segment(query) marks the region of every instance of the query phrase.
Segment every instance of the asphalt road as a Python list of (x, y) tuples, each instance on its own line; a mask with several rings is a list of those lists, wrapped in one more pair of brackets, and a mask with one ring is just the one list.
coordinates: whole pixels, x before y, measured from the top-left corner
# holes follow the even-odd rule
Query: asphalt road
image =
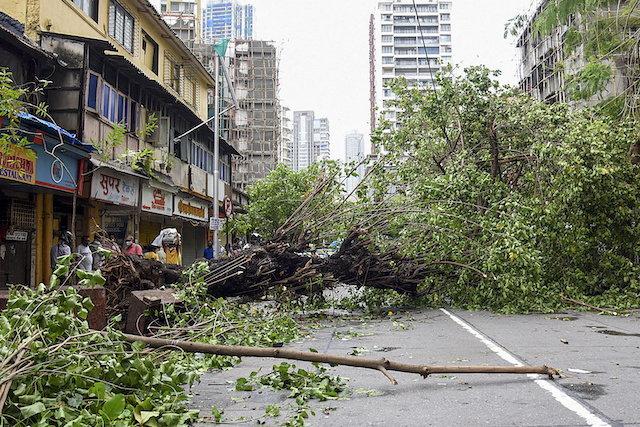
[[(569, 312), (557, 314), (509, 315), (442, 309), (438, 310), (402, 310), (384, 318), (364, 321), (358, 316), (343, 318), (330, 316), (308, 339), (286, 346), (301, 350), (313, 349), (330, 354), (348, 355), (354, 351), (362, 357), (425, 365), (549, 366), (562, 371), (563, 377), (552, 380), (540, 375), (512, 374), (462, 374), (432, 375), (426, 379), (414, 374), (391, 372), (399, 384), (395, 386), (377, 370), (339, 366), (331, 368), (331, 375), (349, 378), (347, 399), (310, 402), (315, 414), (307, 420), (313, 426), (608, 426), (640, 426), (640, 316), (618, 317), (587, 312)], [(201, 383), (193, 388), (191, 408), (200, 409), (201, 417), (210, 417), (213, 405), (224, 410), (225, 425), (282, 425), (287, 419), (287, 409), (293, 405), (286, 392), (263, 389), (246, 392), (234, 391), (235, 380), (261, 368), (268, 373), (273, 365), (282, 363), (280, 359), (246, 358), (233, 370), (203, 375)], [(280, 405), (282, 416), (275, 418), (264, 417), (266, 405)], [(312, 369), (308, 363), (292, 361), (299, 368)]]

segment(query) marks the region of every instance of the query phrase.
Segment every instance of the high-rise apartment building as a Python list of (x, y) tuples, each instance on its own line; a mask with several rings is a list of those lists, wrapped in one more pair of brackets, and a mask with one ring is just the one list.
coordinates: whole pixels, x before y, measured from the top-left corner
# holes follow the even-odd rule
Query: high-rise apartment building
[(278, 150), (278, 156), (277, 160), (278, 164), (282, 163), (293, 169), (293, 161), (292, 157), (293, 153), (293, 122), (291, 116), (291, 110), (285, 106), (281, 106), (280, 123), (280, 136), (281, 138)]
[(322, 118), (316, 119), (314, 111), (308, 110), (306, 111), (295, 111), (293, 118), (293, 146), (291, 151), (292, 159), (292, 169), (297, 172), (305, 169), (315, 162), (321, 160), (328, 160), (330, 157), (330, 139), (329, 122), (327, 118)]
[[(388, 102), (394, 99), (394, 93), (384, 85), (391, 80), (401, 76), (409, 81), (411, 86), (427, 90), (434, 87), (436, 73), (440, 71), (445, 64), (453, 62), (452, 35), (452, 5), (454, 0), (390, 0), (382, 0), (377, 2), (377, 10), (371, 26), (370, 39), (373, 64), (371, 68), (371, 93), (372, 105), (376, 105), (381, 112), (387, 110)], [(385, 117), (394, 122), (397, 118), (395, 110), (385, 112)]]
[(314, 134), (313, 143), (314, 157), (313, 161), (328, 160), (330, 159), (330, 139), (329, 122), (327, 118), (314, 119)]
[(243, 5), (236, 0), (205, 0), (206, 4), (203, 6), (202, 19), (202, 37), (203, 43), (209, 44), (225, 39), (235, 40), (236, 39), (248, 40), (253, 38), (253, 30), (254, 10), (253, 5)]
[(361, 163), (365, 158), (364, 135), (361, 133), (355, 130), (345, 135), (345, 159), (346, 163), (355, 162), (355, 171), (358, 176), (356, 177), (348, 177), (345, 184), (345, 188), (348, 194), (356, 187), (361, 180), (364, 171), (364, 167)]

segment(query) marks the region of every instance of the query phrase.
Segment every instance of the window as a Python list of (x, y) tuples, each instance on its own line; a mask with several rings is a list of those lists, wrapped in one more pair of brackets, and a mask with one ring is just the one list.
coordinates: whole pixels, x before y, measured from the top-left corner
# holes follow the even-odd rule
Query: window
[(382, 63), (385, 64), (393, 64), (393, 57), (383, 57), (382, 59)]
[(452, 51), (452, 47), (447, 45), (446, 46), (442, 46), (442, 52), (445, 53), (451, 53)]
[(448, 3), (441, 3), (439, 6), (441, 10), (445, 10), (450, 8), (450, 4)]
[(144, 62), (147, 67), (152, 70), (153, 73), (158, 74), (158, 55), (159, 49), (158, 45), (147, 33), (143, 31), (142, 34), (142, 47)]
[(382, 53), (393, 53), (393, 47), (391, 46), (383, 46), (382, 49)]
[(99, 76), (90, 72), (87, 85), (87, 108), (97, 112), (98, 110), (99, 97), (98, 96), (99, 91), (98, 86), (99, 80)]
[(450, 21), (450, 14), (446, 13), (448, 14), (440, 14), (440, 20), (443, 21)]
[(177, 60), (169, 51), (165, 51), (164, 79), (164, 83), (171, 88), (180, 94), (180, 65)]
[(109, 4), (109, 35), (117, 41), (130, 52), (133, 53), (134, 18), (130, 13), (125, 10), (123, 6), (113, 0), (111, 0)]
[(381, 39), (382, 43), (392, 43), (393, 41), (393, 36), (389, 35), (383, 35)]
[(441, 31), (444, 32), (450, 32), (451, 30), (451, 24), (442, 24), (441, 27)]
[(384, 32), (391, 32), (393, 30), (393, 26), (391, 25), (382, 25), (381, 27), (381, 31)]
[(440, 37), (442, 43), (443, 43), (451, 42), (451, 35), (442, 35), (441, 38)]
[(96, 22), (98, 22), (98, 0), (73, 0), (73, 3), (79, 7), (82, 11)]

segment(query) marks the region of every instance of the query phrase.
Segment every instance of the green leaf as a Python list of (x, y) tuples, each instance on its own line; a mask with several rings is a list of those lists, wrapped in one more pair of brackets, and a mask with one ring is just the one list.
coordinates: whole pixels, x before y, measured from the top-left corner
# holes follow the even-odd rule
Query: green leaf
[(22, 417), (27, 418), (41, 413), (45, 411), (46, 409), (45, 405), (41, 402), (36, 402), (34, 404), (20, 408), (20, 410)]
[(121, 394), (117, 394), (107, 401), (104, 404), (102, 408), (103, 412), (108, 416), (110, 420), (116, 419), (123, 411), (125, 407), (125, 396)]

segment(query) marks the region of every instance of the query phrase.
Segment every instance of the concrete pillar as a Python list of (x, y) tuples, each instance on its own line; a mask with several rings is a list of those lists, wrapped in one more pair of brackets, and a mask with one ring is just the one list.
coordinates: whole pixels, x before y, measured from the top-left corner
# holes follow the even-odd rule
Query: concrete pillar
[(85, 227), (82, 234), (89, 235), (91, 242), (94, 238), (94, 234), (98, 231), (101, 226), (101, 222), (99, 209), (95, 207), (91, 206), (85, 210), (86, 214), (85, 221), (84, 220)]
[(36, 287), (39, 284), (44, 282), (44, 267), (45, 269), (44, 258), (49, 258), (47, 253), (45, 253), (45, 248), (43, 244), (44, 240), (43, 234), (44, 230), (43, 226), (44, 224), (44, 214), (43, 210), (44, 206), (44, 194), (36, 194), (36, 248), (35, 283)]
[(43, 245), (42, 245), (44, 257), (43, 258), (43, 275), (47, 281), (52, 271), (50, 257), (50, 252), (53, 245), (53, 194), (45, 194), (43, 204)]

